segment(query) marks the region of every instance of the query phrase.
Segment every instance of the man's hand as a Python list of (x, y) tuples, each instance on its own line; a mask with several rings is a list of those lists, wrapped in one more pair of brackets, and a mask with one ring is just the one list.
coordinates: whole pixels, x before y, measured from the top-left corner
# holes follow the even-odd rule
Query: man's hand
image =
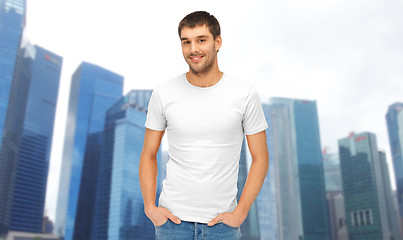
[(242, 214), (236, 211), (232, 212), (228, 212), (222, 213), (220, 214), (208, 223), (208, 226), (213, 226), (219, 222), (220, 221), (221, 221), (230, 226), (236, 227), (240, 227), (241, 225), (245, 220), (247, 216), (247, 214)]
[(145, 213), (150, 220), (151, 220), (154, 225), (154, 226), (158, 226), (162, 225), (169, 219), (173, 222), (177, 224), (181, 224), (181, 220), (177, 217), (173, 215), (170, 211), (165, 208), (161, 207), (157, 207), (155, 206), (153, 207), (152, 207), (145, 209)]

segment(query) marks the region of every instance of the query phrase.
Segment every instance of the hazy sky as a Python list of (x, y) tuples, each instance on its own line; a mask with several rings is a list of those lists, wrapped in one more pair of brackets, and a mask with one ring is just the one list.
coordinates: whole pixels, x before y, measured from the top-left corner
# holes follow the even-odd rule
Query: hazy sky
[(46, 207), (49, 216), (54, 220), (55, 212), (71, 75), (82, 61), (93, 63), (125, 76), (124, 94), (133, 89), (151, 89), (161, 82), (174, 77), (188, 70), (182, 56), (177, 31), (178, 22), (187, 14), (196, 10), (205, 10), (215, 15), (221, 24), (223, 44), (218, 56), (220, 69), (251, 83), (258, 89), (263, 103), (271, 97), (284, 97), (317, 100), (322, 146), (328, 146), (330, 152), (337, 152), (337, 140), (347, 136), (350, 131), (368, 131), (376, 133), (379, 147), (387, 152), (388, 163), (391, 163), (385, 116), (388, 106), (403, 99), (403, 0), (316, 0), (294, 1), (290, 0), (272, 1), (257, 0), (247, 1), (137, 1), (123, 0), (107, 1), (71, 0), (67, 1), (53, 0), (28, 1), (26, 34), (30, 41), (63, 57), (63, 66), (49, 176)]

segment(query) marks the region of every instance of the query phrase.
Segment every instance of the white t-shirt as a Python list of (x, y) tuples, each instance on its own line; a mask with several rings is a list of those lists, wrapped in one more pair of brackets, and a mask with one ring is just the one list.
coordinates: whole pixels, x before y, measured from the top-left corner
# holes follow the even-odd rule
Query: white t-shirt
[(237, 205), (237, 184), (240, 152), (244, 135), (251, 135), (263, 131), (268, 127), (257, 92), (252, 86), (225, 73), (220, 81), (211, 87), (197, 87), (188, 82), (185, 73), (156, 87), (153, 92), (149, 103), (147, 118), (145, 126), (150, 129), (160, 131), (167, 130), (169, 160), (166, 167), (166, 178), (163, 182), (162, 192), (159, 199), (159, 206), (166, 208), (183, 221), (207, 223), (221, 213), (234, 211)]

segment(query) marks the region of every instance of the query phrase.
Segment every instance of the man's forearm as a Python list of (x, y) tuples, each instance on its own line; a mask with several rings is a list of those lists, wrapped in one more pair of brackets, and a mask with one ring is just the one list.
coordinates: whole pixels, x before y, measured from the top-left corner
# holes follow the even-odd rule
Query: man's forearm
[(246, 217), (248, 213), (262, 186), (268, 170), (269, 164), (269, 159), (268, 155), (257, 159), (253, 159), (248, 175), (241, 197), (237, 206), (234, 212)]
[(140, 158), (139, 171), (139, 175), (140, 185), (143, 197), (144, 205), (145, 209), (155, 206), (156, 190), (158, 170), (157, 159), (149, 156), (143, 156), (143, 154)]

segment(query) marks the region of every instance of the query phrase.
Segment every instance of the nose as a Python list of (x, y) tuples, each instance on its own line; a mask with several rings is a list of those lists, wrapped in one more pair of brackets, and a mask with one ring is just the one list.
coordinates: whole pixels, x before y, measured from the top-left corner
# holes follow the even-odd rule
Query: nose
[(192, 42), (191, 45), (191, 52), (194, 53), (199, 51), (199, 49), (197, 43)]

